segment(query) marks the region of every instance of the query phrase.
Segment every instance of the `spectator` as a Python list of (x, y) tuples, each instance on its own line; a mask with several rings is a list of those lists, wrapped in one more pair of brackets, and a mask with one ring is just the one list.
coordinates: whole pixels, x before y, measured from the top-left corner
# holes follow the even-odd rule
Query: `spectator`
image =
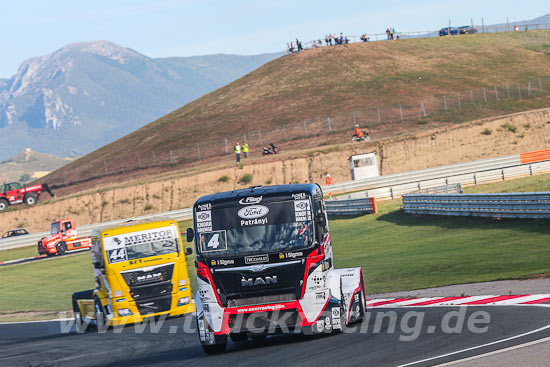
[(388, 28), (386, 29), (387, 39), (390, 40), (391, 40), (391, 32), (390, 28)]
[(395, 40), (396, 38), (396, 32), (394, 26), (392, 29), (392, 40)]
[(238, 141), (237, 143), (234, 147), (235, 154), (236, 158), (236, 163), (240, 163), (241, 149), (241, 147)]
[(243, 143), (242, 148), (242, 149), (244, 156), (245, 159), (248, 159), (248, 156), (249, 148), (247, 143)]
[(327, 34), (325, 37), (325, 42), (326, 46), (329, 46), (329, 37)]
[(327, 173), (325, 181), (325, 183), (327, 186), (332, 185), (333, 181), (332, 177)]
[(370, 38), (369, 37), (367, 34), (363, 34), (361, 37), (361, 41), (366, 42), (368, 42)]
[(279, 149), (273, 144), (275, 143), (270, 143), (270, 145), (274, 154), (278, 154), (279, 153)]

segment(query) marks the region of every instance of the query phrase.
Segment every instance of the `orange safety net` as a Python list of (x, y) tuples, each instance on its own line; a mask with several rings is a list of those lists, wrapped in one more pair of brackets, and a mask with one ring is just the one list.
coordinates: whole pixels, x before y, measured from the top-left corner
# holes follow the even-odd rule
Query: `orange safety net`
[(543, 150), (532, 152), (524, 153), (520, 154), (520, 158), (521, 164), (524, 164), (538, 162), (548, 160), (550, 160), (550, 149), (545, 149), (547, 150)]

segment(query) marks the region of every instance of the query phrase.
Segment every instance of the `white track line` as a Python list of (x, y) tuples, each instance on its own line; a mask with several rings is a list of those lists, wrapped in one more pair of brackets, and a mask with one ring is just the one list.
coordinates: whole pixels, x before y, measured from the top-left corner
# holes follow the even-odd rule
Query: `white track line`
[(550, 337), (530, 342), (499, 350), (463, 359), (450, 362), (443, 364), (437, 365), (437, 367), (442, 367), (451, 366), (456, 364), (470, 361), (489, 356), (495, 355), (506, 352), (515, 350), (534, 345), (546, 342), (550, 342)]
[(468, 348), (461, 350), (429, 358), (401, 365), (396, 367), (402, 367), (411, 366), (422, 363), (427, 362), (446, 357), (466, 352), (478, 349), (516, 339), (542, 331), (550, 328), (550, 324), (543, 327), (521, 334), (492, 342), (477, 346)]

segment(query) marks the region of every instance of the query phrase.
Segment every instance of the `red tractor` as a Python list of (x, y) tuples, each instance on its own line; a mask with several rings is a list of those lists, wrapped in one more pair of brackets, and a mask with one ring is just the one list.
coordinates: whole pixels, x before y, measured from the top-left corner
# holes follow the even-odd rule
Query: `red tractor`
[(28, 205), (32, 205), (36, 204), (40, 197), (41, 193), (45, 191), (53, 197), (54, 195), (47, 184), (41, 184), (30, 186), (28, 187), (17, 182), (13, 182), (11, 183), (6, 183), (0, 186), (0, 211), (4, 211), (11, 205), (20, 204), (24, 203)]
[(54, 222), (51, 225), (50, 235), (41, 239), (38, 243), (37, 249), (40, 256), (45, 254), (49, 256), (62, 255), (72, 251), (85, 249), (91, 247), (91, 239), (89, 236), (79, 238), (74, 220), (70, 219), (66, 220), (62, 220)]

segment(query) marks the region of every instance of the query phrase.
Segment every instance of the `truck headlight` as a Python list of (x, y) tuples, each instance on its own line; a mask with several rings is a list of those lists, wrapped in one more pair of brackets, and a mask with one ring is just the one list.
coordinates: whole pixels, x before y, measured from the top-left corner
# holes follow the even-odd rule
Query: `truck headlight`
[(183, 297), (178, 300), (178, 304), (176, 305), (181, 306), (188, 304), (189, 302), (189, 297)]
[(129, 308), (126, 308), (118, 310), (118, 313), (120, 317), (130, 316), (133, 315), (133, 314)]

